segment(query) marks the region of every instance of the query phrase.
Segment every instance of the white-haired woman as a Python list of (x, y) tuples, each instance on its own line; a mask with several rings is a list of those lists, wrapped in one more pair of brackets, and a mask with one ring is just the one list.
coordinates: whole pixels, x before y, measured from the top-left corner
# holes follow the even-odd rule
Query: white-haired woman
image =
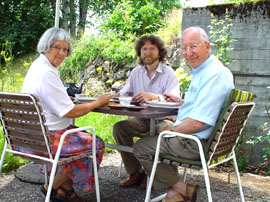
[[(65, 58), (71, 54), (71, 42), (69, 34), (64, 30), (60, 28), (49, 28), (42, 36), (39, 41), (37, 48), (40, 55), (33, 63), (29, 69), (23, 83), (22, 92), (34, 94), (38, 97), (42, 106), (46, 119), (46, 124), (50, 132), (50, 135), (53, 141), (53, 148), (57, 148), (61, 135), (67, 130), (76, 127), (71, 124), (71, 118), (76, 118), (84, 115), (96, 108), (104, 105), (108, 103), (111, 96), (108, 94), (100, 96), (96, 101), (82, 104), (74, 104), (68, 95), (62, 82), (57, 67), (63, 62)], [(73, 184), (77, 185), (85, 191), (92, 191), (94, 184), (94, 176), (92, 166), (92, 162), (90, 158), (84, 158), (58, 168), (55, 178), (52, 191), (51, 198), (52, 201), (73, 201), (71, 202), (80, 201), (78, 202), (85, 201), (78, 196), (73, 189)], [(85, 132), (77, 132), (68, 136), (63, 145), (61, 156), (66, 157), (73, 155), (74, 152), (81, 153), (92, 149), (91, 146), (92, 136)], [(98, 165), (101, 163), (105, 146), (103, 140), (97, 137), (97, 155)], [(42, 191), (45, 195), (49, 184), (44, 184), (42, 187)]]

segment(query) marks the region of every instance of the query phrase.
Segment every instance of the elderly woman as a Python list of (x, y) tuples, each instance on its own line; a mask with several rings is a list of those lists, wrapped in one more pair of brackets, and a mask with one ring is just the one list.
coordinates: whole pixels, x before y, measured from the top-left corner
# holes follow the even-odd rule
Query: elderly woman
[[(90, 112), (94, 109), (104, 105), (108, 103), (111, 96), (107, 94), (101, 96), (95, 101), (82, 104), (74, 104), (68, 95), (63, 84), (60, 79), (59, 72), (57, 68), (64, 60), (67, 56), (71, 55), (70, 36), (65, 30), (58, 28), (49, 28), (42, 36), (39, 41), (37, 48), (40, 55), (33, 63), (29, 69), (24, 81), (22, 89), (22, 92), (34, 94), (38, 97), (42, 106), (44, 114), (46, 118), (46, 124), (51, 134), (50, 134), (53, 141), (53, 148), (57, 148), (61, 135), (67, 130), (74, 128), (76, 127), (70, 124), (72, 118), (76, 118), (84, 115)], [(85, 191), (92, 191), (94, 184), (94, 176), (92, 168), (92, 162), (90, 158), (84, 158), (58, 168), (55, 178), (52, 191), (51, 198), (52, 201), (73, 201), (83, 201), (83, 199), (79, 198), (73, 189), (73, 184), (77, 185)], [(74, 153), (81, 153), (87, 150), (91, 150), (92, 144), (91, 145), (92, 136), (86, 132), (78, 132), (69, 135), (65, 140), (62, 151), (61, 156), (66, 157), (70, 156)], [(98, 165), (101, 163), (105, 146), (103, 140), (97, 137), (97, 143), (96, 145)], [(42, 187), (42, 191), (45, 195), (49, 184), (44, 184)]]

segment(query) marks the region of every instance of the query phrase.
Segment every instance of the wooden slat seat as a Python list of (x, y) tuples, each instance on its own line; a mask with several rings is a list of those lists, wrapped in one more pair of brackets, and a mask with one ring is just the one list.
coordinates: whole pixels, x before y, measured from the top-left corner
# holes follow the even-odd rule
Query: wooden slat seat
[[(46, 166), (48, 163), (52, 164), (52, 168), (49, 183), (49, 185), (45, 201), (48, 202), (50, 198), (51, 191), (57, 166), (66, 164), (79, 159), (86, 157), (92, 158), (94, 171), (97, 201), (100, 201), (97, 167), (96, 152), (96, 139), (95, 130), (90, 126), (68, 130), (61, 137), (57, 151), (53, 151), (52, 142), (48, 128), (45, 124), (46, 122), (45, 116), (42, 113), (42, 108), (37, 97), (30, 94), (18, 93), (0, 92), (0, 118), (4, 133), (5, 139), (5, 143), (2, 154), (0, 164), (0, 173), (6, 152), (8, 152), (25, 157), (25, 158), (30, 159), (38, 163), (42, 163)], [(93, 151), (87, 151), (82, 154), (77, 155), (67, 158), (60, 158), (60, 154), (65, 137), (71, 133), (86, 130), (90, 130), (93, 138), (92, 143), (92, 147)], [(27, 153), (20, 152), (16, 151), (16, 147), (27, 149)], [(46, 172), (45, 175), (45, 182), (48, 183), (48, 177)], [(45, 154), (43, 156), (36, 154), (36, 152)]]
[(160, 144), (161, 138), (166, 138), (166, 136), (175, 135), (183, 138), (192, 139), (197, 142), (198, 146), (200, 150), (200, 160), (190, 160), (166, 154), (160, 154), (157, 148), (155, 155), (155, 159), (152, 171), (149, 185), (145, 201), (146, 202), (150, 201), (150, 195), (152, 183), (151, 178), (154, 178), (155, 170), (156, 165), (158, 160), (169, 164), (174, 165), (180, 166), (186, 168), (190, 168), (204, 171), (205, 181), (207, 189), (208, 201), (212, 201), (212, 198), (210, 190), (210, 184), (208, 174), (208, 170), (209, 168), (225, 162), (232, 159), (234, 163), (235, 172), (236, 172), (241, 201), (244, 201), (244, 199), (234, 150), (237, 143), (241, 135), (246, 122), (252, 111), (255, 106), (255, 103), (251, 101), (255, 96), (254, 94), (244, 91), (234, 89), (231, 93), (227, 102), (219, 117), (215, 127), (207, 142), (206, 146), (202, 148), (202, 145), (200, 141), (197, 137), (174, 132), (166, 131), (162, 132), (159, 136), (158, 145)]

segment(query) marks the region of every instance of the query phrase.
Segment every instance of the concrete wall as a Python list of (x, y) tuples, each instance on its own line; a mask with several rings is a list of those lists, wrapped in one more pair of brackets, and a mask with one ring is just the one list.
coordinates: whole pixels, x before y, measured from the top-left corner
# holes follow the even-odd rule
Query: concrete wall
[[(249, 3), (237, 4), (221, 5), (197, 8), (184, 9), (182, 27), (183, 30), (190, 26), (199, 26), (203, 28), (208, 32), (211, 18), (211, 13), (213, 13), (216, 18), (221, 19), (225, 17), (225, 9), (228, 8), (229, 15), (232, 19), (233, 26), (231, 30), (233, 34), (233, 38), (237, 40), (233, 45), (234, 49), (228, 56), (234, 60), (235, 60), (229, 67), (232, 71), (234, 75), (236, 88), (253, 92), (257, 95), (256, 102), (256, 107), (249, 122), (244, 134), (244, 141), (253, 136), (261, 134), (257, 128), (265, 122), (267, 118), (264, 105), (266, 104), (270, 105), (270, 89), (265, 88), (270, 85), (270, 5), (270, 1), (262, 1), (257, 3)], [(244, 145), (244, 149), (248, 155), (249, 163), (256, 164), (262, 160), (262, 146), (258, 145), (254, 146), (248, 145)]]

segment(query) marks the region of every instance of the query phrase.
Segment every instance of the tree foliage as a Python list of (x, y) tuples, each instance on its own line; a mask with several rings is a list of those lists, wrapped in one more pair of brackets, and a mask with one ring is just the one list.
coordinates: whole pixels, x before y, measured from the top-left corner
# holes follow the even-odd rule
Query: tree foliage
[(134, 34), (136, 36), (140, 36), (146, 33), (152, 33), (160, 28), (163, 24), (162, 17), (159, 10), (155, 8), (153, 4), (149, 3), (139, 8), (134, 7), (132, 1), (128, 1), (120, 4), (115, 8), (113, 12), (105, 21), (102, 27), (102, 32), (112, 31), (120, 36), (124, 39), (130, 34)]
[(37, 42), (42, 33), (49, 27), (53, 26), (54, 20), (54, 12), (51, 8), (50, 2), (43, 0), (37, 0), (33, 1), (25, 0), (7, 0), (0, 2), (0, 16), (1, 14), (0, 23), (0, 43), (7, 41), (14, 43), (13, 50), (14, 55), (29, 53), (35, 49)]
[[(13, 53), (15, 56), (31, 52), (35, 49), (37, 42), (44, 31), (54, 25), (55, 7), (55, 0), (37, 0), (33, 1), (27, 0), (5, 0), (0, 2), (0, 43), (7, 41), (14, 42)], [(163, 16), (174, 7), (179, 7), (179, 0), (169, 0), (165, 1), (155, 0), (127, 1), (129, 0), (63, 0), (60, 9), (60, 27), (61, 27), (67, 30), (71, 33), (72, 38), (79, 37), (81, 32), (83, 33), (87, 25), (94, 23), (89, 21), (92, 17), (102, 16), (104, 21), (104, 16), (109, 17), (120, 4), (129, 2), (130, 10), (140, 9), (141, 13), (136, 30), (140, 26), (144, 31), (151, 30), (150, 27), (158, 26), (156, 21)], [(157, 17), (157, 19), (151, 18), (147, 18), (149, 15), (146, 10), (150, 4), (157, 10), (152, 10)], [(132, 11), (129, 16), (131, 18), (137, 18), (136, 12)], [(121, 26), (118, 28), (127, 28)]]

